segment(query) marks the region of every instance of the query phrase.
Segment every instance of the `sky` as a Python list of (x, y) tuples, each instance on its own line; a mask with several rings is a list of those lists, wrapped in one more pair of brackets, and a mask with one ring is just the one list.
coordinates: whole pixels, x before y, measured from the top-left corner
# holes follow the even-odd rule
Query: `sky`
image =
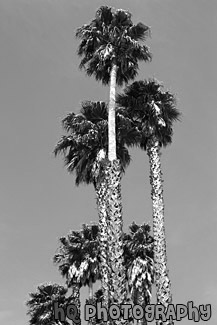
[[(115, 1), (81, 0), (0, 0), (0, 146), (1, 150), (0, 167), (0, 261), (0, 323), (7, 325), (23, 325), (28, 323), (25, 304), (29, 293), (35, 291), (38, 284), (49, 281), (65, 284), (52, 260), (58, 246), (58, 238), (67, 234), (70, 229), (79, 230), (82, 224), (98, 220), (93, 186), (75, 186), (75, 178), (67, 173), (61, 157), (55, 159), (52, 152), (56, 143), (63, 134), (61, 120), (69, 111), (79, 112), (81, 100), (108, 100), (109, 90), (78, 69), (79, 59), (76, 54), (78, 42), (75, 38), (75, 29), (92, 19), (98, 6), (107, 5), (130, 10), (134, 23), (141, 22), (151, 27), (151, 38), (146, 42), (154, 56), (151, 63), (141, 63), (137, 80), (154, 77), (163, 82), (164, 87), (176, 95), (178, 108), (182, 114), (181, 122), (174, 124), (173, 144), (162, 150), (162, 166), (164, 182), (165, 214), (169, 275), (171, 279), (174, 304), (186, 304), (191, 300), (196, 305), (212, 304), (212, 316), (208, 323), (214, 325), (217, 320), (217, 266), (216, 251), (217, 247), (216, 188), (217, 178), (216, 174), (217, 154), (216, 146), (217, 130), (216, 126), (217, 78), (216, 60), (217, 54), (217, 2), (213, 0), (119, 0)], [(132, 161), (123, 178), (122, 185), (124, 231), (133, 220), (140, 224), (152, 221), (152, 211), (149, 178), (149, 166), (146, 153), (134, 148), (131, 152)], [(184, 318), (181, 324), (186, 325), (194, 323)], [(87, 289), (82, 289), (82, 302), (87, 294)]]

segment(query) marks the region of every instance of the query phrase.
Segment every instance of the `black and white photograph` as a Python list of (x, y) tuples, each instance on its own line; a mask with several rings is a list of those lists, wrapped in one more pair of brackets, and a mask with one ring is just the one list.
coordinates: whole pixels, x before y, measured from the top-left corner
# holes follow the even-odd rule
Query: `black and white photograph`
[(0, 0), (0, 205), (0, 325), (164, 325), (217, 324), (217, 69), (217, 1), (212, 0)]

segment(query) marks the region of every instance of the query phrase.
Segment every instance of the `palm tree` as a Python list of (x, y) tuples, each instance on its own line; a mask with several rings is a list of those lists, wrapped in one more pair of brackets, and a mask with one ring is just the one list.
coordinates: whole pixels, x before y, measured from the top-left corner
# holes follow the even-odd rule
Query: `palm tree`
[(106, 6), (101, 6), (96, 12), (95, 18), (89, 23), (77, 29), (76, 36), (81, 40), (78, 50), (78, 55), (83, 57), (80, 64), (80, 68), (84, 68), (89, 76), (94, 75), (97, 80), (101, 80), (104, 85), (110, 84), (110, 88), (108, 114), (108, 161), (105, 171), (105, 176), (107, 191), (107, 209), (110, 220), (109, 229), (112, 238), (111, 243), (110, 252), (111, 259), (109, 265), (111, 266), (110, 271), (111, 280), (110, 291), (112, 303), (116, 303), (120, 304), (125, 300), (126, 294), (122, 252), (123, 248), (122, 236), (123, 236), (122, 204), (121, 199), (121, 169), (120, 162), (117, 158), (116, 145), (116, 131), (115, 108), (116, 85), (121, 85), (135, 78), (138, 68), (138, 61), (150, 61), (151, 55), (147, 46), (141, 45), (141, 41), (145, 40), (149, 34), (149, 28), (141, 23), (133, 25), (131, 18), (131, 14), (125, 10), (119, 9), (115, 11), (110, 7)]
[(55, 264), (59, 264), (59, 269), (62, 275), (62, 276), (66, 277), (68, 287), (72, 287), (72, 294), (75, 303), (80, 311), (80, 287), (83, 286), (88, 285), (89, 289), (89, 298), (91, 298), (93, 294), (93, 284), (100, 278), (99, 267), (98, 230), (98, 226), (95, 224), (87, 225), (83, 223), (81, 231), (72, 231), (65, 237), (60, 238), (61, 245), (58, 250), (54, 257)]
[(71, 275), (71, 266), (73, 265), (78, 268), (82, 262), (83, 258), (83, 252), (81, 249), (82, 243), (80, 232), (72, 231), (65, 237), (61, 237), (59, 240), (61, 244), (58, 250), (53, 259), (54, 263), (59, 265), (59, 270), (61, 274), (66, 280), (66, 284), (68, 288), (71, 288), (72, 292), (71, 296), (73, 301), (77, 308), (79, 313), (79, 319), (80, 317), (80, 309), (81, 305), (80, 298), (80, 294), (81, 282), (79, 278), (79, 271), (75, 274)]
[(136, 128), (141, 132), (140, 147), (144, 150), (146, 150), (149, 157), (150, 169), (150, 183), (152, 188), (151, 192), (153, 212), (153, 227), (154, 249), (154, 264), (156, 280), (157, 294), (157, 303), (161, 303), (166, 307), (172, 302), (172, 298), (170, 286), (170, 281), (168, 275), (166, 249), (166, 241), (164, 223), (164, 209), (162, 175), (160, 157), (160, 148), (171, 143), (173, 130), (172, 125), (174, 121), (178, 120), (180, 114), (175, 106), (176, 103), (174, 95), (167, 91), (165, 92), (161, 91), (162, 85), (153, 79), (148, 81), (137, 81), (125, 88), (123, 94), (118, 95), (116, 100), (119, 106), (122, 107), (122, 114), (130, 118), (133, 122)]
[[(107, 185), (107, 180), (105, 176), (108, 171), (106, 167), (106, 158), (108, 151), (108, 114), (107, 105), (103, 102), (93, 102), (87, 101), (82, 103), (81, 114), (70, 113), (63, 121), (63, 128), (67, 131), (68, 135), (62, 137), (60, 141), (58, 142), (54, 151), (56, 155), (59, 153), (63, 153), (68, 171), (76, 174), (76, 185), (83, 183), (90, 184), (91, 182), (94, 186), (96, 194), (99, 219), (99, 235), (100, 257), (101, 262), (100, 264), (102, 280), (102, 288), (104, 292), (104, 301), (107, 306), (108, 302), (109, 285), (108, 246), (108, 237), (113, 237), (108, 232), (108, 226), (110, 221), (108, 217), (107, 204), (107, 196), (108, 192)], [(132, 145), (138, 141), (136, 132), (131, 128), (131, 122), (116, 111), (117, 151), (118, 158), (121, 162), (122, 173), (130, 161), (130, 156), (126, 147)], [(119, 261), (120, 260), (124, 250), (119, 247), (120, 254)]]
[[(98, 302), (104, 303), (103, 302), (103, 292), (102, 288), (101, 288), (96, 291), (91, 299), (86, 299), (86, 304), (90, 304), (96, 307)], [(105, 324), (105, 323), (102, 319), (98, 319), (97, 314), (90, 319), (88, 324), (94, 325), (98, 324), (97, 325)]]
[[(130, 233), (124, 235), (124, 252), (126, 268), (128, 270), (127, 274), (129, 290), (131, 294), (131, 298), (134, 304), (135, 305), (140, 304), (143, 308), (150, 303), (152, 288), (154, 281), (153, 254), (153, 239), (150, 233), (150, 226), (144, 223), (141, 227), (134, 222), (129, 226)], [(141, 324), (147, 324), (145, 317), (141, 322)]]
[[(79, 269), (79, 279), (81, 283), (82, 286), (88, 285), (89, 289), (89, 299), (92, 299), (93, 295), (93, 283), (94, 283), (101, 278), (100, 274), (99, 261), (99, 251), (98, 230), (98, 226), (97, 224), (93, 224), (89, 225), (83, 224), (82, 227), (82, 232), (81, 230), (83, 240), (83, 244), (81, 248), (84, 253), (83, 261), (81, 263)], [(70, 267), (71, 275), (72, 277), (73, 275), (72, 270)]]
[(29, 324), (32, 325), (69, 325), (69, 323), (66, 319), (62, 320), (55, 320), (54, 313), (54, 303), (58, 303), (58, 307), (63, 308), (65, 311), (67, 307), (71, 302), (71, 297), (66, 298), (67, 288), (57, 284), (46, 283), (38, 286), (36, 292), (30, 294), (30, 299), (26, 303), (28, 310), (27, 314), (30, 315), (30, 319)]
[(138, 61), (151, 61), (151, 55), (147, 46), (140, 43), (146, 40), (150, 33), (150, 29), (141, 22), (134, 26), (131, 19), (131, 13), (126, 10), (120, 9), (114, 11), (111, 7), (105, 6), (101, 6), (96, 12), (95, 18), (89, 23), (77, 29), (76, 35), (81, 41), (78, 50), (78, 55), (83, 57), (80, 64), (80, 69), (84, 68), (86, 72), (89, 76), (94, 75), (96, 79), (101, 81), (105, 85), (110, 84), (110, 90), (108, 114), (108, 136), (109, 142), (108, 157), (110, 161), (116, 160), (116, 141), (115, 110), (115, 102), (116, 84), (120, 86), (136, 77), (138, 68)]

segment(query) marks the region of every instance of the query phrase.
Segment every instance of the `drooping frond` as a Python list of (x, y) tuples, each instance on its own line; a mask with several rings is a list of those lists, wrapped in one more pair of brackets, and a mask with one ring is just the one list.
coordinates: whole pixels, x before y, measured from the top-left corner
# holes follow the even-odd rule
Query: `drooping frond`
[(138, 293), (146, 303), (150, 303), (151, 294), (152, 290), (152, 286), (154, 282), (153, 253), (153, 238), (150, 234), (150, 226), (145, 223), (141, 226), (133, 222), (129, 227), (129, 233), (124, 235), (124, 255), (127, 272), (128, 284), (133, 302), (138, 305), (137, 297)]
[[(63, 154), (66, 167), (70, 173), (75, 173), (76, 177), (76, 185), (83, 183), (89, 184), (95, 182), (95, 176), (93, 172), (94, 165), (97, 159), (99, 153), (102, 149), (107, 155), (108, 149), (108, 108), (106, 102), (99, 102), (83, 101), (81, 110), (79, 114), (70, 113), (63, 121), (63, 128), (67, 131), (68, 135), (63, 136), (57, 144), (54, 151), (55, 155), (59, 153)], [(120, 159), (123, 173), (130, 162), (130, 156), (126, 146), (132, 146), (138, 143), (140, 135), (138, 131), (134, 128), (130, 119), (122, 114), (121, 110), (117, 109), (116, 116), (117, 154), (118, 159)]]
[(132, 26), (129, 30), (130, 33), (132, 38), (133, 39), (137, 41), (142, 40), (140, 41), (145, 41), (149, 36), (150, 38), (150, 28), (147, 26), (140, 22), (136, 25)]
[(53, 259), (54, 263), (58, 265), (61, 275), (66, 278), (68, 287), (76, 283), (80, 285), (87, 285), (90, 281), (94, 282), (100, 278), (99, 269), (99, 255), (98, 232), (98, 224), (85, 225), (85, 223), (80, 231), (72, 231), (66, 236), (60, 238), (59, 240), (61, 244), (58, 249), (58, 250)]
[(148, 256), (153, 259), (153, 238), (150, 234), (150, 227), (149, 225), (145, 223), (142, 225), (137, 225), (134, 221), (129, 227), (130, 232), (124, 236), (125, 248), (126, 252), (126, 256), (130, 257), (130, 259), (138, 257), (145, 258)]
[(102, 102), (97, 101), (97, 102), (88, 101), (84, 101), (82, 102), (81, 113), (87, 121), (91, 122), (95, 124), (99, 122), (106, 121), (107, 121), (108, 117), (107, 109), (107, 105), (105, 102), (101, 101)]
[(26, 303), (28, 309), (27, 313), (30, 317), (29, 325), (56, 325), (57, 323), (60, 325), (69, 325), (68, 319), (63, 320), (59, 320), (58, 323), (54, 318), (54, 303), (57, 303), (60, 308), (66, 309), (67, 305), (71, 303), (72, 299), (71, 297), (66, 297), (67, 292), (67, 288), (64, 287), (57, 284), (45, 283), (37, 287), (37, 291), (29, 294), (30, 298)]

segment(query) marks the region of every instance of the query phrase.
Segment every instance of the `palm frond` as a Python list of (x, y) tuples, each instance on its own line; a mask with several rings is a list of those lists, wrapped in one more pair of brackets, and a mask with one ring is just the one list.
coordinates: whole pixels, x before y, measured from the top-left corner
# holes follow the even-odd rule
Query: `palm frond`
[[(66, 309), (67, 305), (71, 302), (71, 297), (66, 297), (67, 292), (67, 288), (64, 287), (57, 284), (50, 283), (46, 283), (38, 286), (37, 291), (29, 294), (30, 298), (26, 303), (26, 305), (28, 308), (27, 315), (29, 315), (30, 319), (29, 323), (32, 325), (42, 325), (57, 324), (54, 318), (54, 314), (53, 307), (55, 302), (57, 302), (59, 307)], [(59, 324), (66, 325), (70, 325), (66, 319), (62, 321), (59, 321)]]
[[(57, 144), (54, 151), (55, 155), (60, 153), (63, 154), (65, 166), (70, 173), (74, 173), (76, 177), (75, 181), (76, 185), (83, 183), (87, 184), (96, 182), (94, 171), (94, 167), (98, 154), (103, 149), (107, 155), (108, 149), (108, 105), (104, 102), (83, 101), (80, 114), (69, 113), (66, 118), (63, 119), (63, 125), (68, 134), (68, 135), (63, 136)], [(123, 114), (121, 110), (117, 109), (116, 115), (117, 155), (121, 162), (123, 173), (130, 161), (130, 156), (126, 146), (133, 146), (138, 144), (140, 135), (130, 119)], [(102, 160), (101, 162), (102, 166), (100, 168), (104, 166)]]
[(67, 285), (70, 286), (74, 283), (80, 284), (80, 286), (89, 284), (90, 280), (94, 283), (96, 280), (100, 279), (99, 266), (99, 255), (98, 232), (98, 224), (93, 224), (89, 225), (83, 224), (81, 231), (70, 231), (68, 235), (60, 238), (59, 240), (61, 244), (58, 250), (53, 259), (55, 264), (59, 265), (59, 270), (62, 276), (67, 279)]

